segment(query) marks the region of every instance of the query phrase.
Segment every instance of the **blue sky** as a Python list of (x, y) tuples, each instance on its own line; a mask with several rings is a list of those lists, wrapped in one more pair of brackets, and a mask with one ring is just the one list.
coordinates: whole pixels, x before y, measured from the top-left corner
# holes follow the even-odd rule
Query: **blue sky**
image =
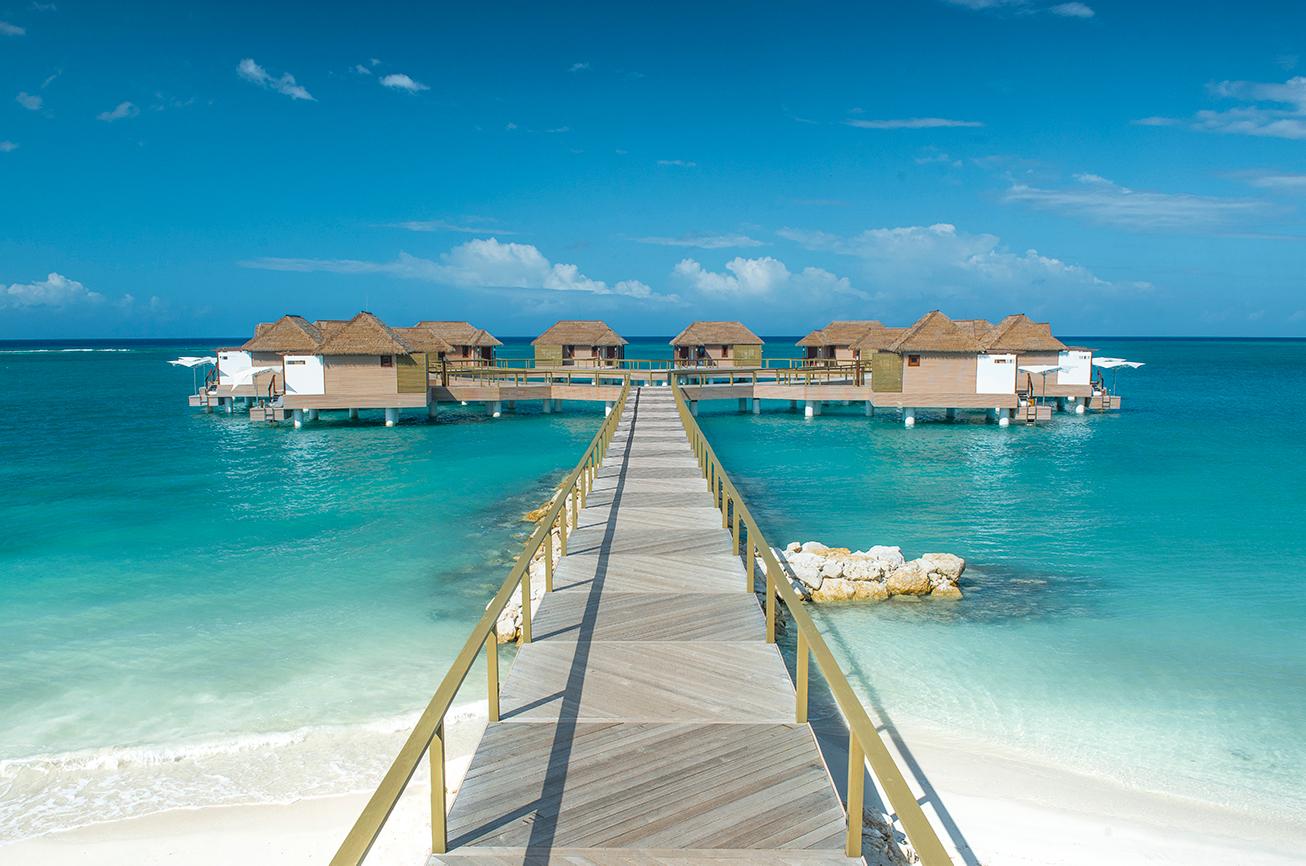
[(283, 312), (333, 319), (367, 308), (397, 325), (423, 318), (467, 318), (505, 335), (533, 334), (558, 317), (603, 317), (627, 334), (671, 333), (693, 318), (740, 318), (762, 333), (801, 333), (832, 318), (876, 318), (903, 325), (934, 306), (961, 318), (1024, 311), (1068, 334), (1306, 334), (1306, 3), (1142, 3), (1119, 0), (907, 0), (891, 3), (422, 4), (160, 3), (0, 0), (0, 337), (238, 335)]

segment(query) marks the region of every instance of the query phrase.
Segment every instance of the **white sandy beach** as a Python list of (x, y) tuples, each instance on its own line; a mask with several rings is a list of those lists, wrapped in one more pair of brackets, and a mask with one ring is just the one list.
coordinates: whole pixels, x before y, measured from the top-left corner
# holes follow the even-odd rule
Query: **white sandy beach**
[[(1171, 864), (1187, 866), (1282, 866), (1302, 863), (1301, 851), (1306, 849), (1306, 828), (1247, 820), (1233, 813), (1126, 789), (1100, 780), (1018, 760), (913, 737), (910, 746), (965, 844), (956, 862), (982, 866), (1070, 866), (1093, 864)], [(147, 866), (184, 863), (188, 866), (225, 866), (232, 863), (277, 863), (283, 866), (320, 866), (329, 858), (366, 801), (367, 792), (274, 805), (227, 806), (174, 811), (88, 826), (0, 847), (0, 864), (51, 866)], [(379, 864), (420, 864), (429, 848), (429, 777), (418, 772), (368, 861)], [(459, 783), (470, 760), (468, 755), (485, 723), (482, 719), (470, 719), (451, 731), (450, 785)]]

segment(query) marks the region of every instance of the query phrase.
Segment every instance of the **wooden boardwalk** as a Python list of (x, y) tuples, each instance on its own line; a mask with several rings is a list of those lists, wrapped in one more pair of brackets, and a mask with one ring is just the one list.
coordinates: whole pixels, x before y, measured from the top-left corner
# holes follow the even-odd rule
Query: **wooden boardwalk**
[(795, 692), (777, 647), (765, 642), (764, 616), (709, 495), (668, 388), (653, 387), (632, 394), (563, 559), (533, 621), (533, 641), (520, 649), (501, 691), (501, 721), (488, 726), (448, 816), (449, 853), (432, 855), (431, 864), (818, 864), (855, 862), (844, 856), (845, 814), (809, 725), (795, 723)]

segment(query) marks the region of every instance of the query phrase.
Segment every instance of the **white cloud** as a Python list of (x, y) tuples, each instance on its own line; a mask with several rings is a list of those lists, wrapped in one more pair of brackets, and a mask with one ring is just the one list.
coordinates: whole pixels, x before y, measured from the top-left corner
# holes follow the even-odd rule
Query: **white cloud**
[(1003, 200), (1090, 219), (1096, 222), (1134, 229), (1193, 229), (1208, 228), (1226, 223), (1241, 216), (1253, 215), (1265, 210), (1265, 204), (1254, 200), (1140, 191), (1133, 190), (1096, 175), (1080, 174), (1075, 176), (1078, 186), (1058, 189), (1044, 189), (1021, 184), (1012, 185)]
[(24, 108), (31, 111), (39, 111), (43, 104), (43, 99), (40, 95), (34, 94), (30, 94), (24, 91), (19, 93), (15, 100)]
[(287, 71), (278, 77), (273, 77), (261, 66), (251, 58), (243, 58), (237, 66), (237, 72), (239, 77), (249, 82), (289, 97), (294, 100), (316, 101), (314, 97), (302, 86), (297, 83), (295, 77)]
[(960, 127), (971, 128), (984, 126), (983, 122), (934, 117), (920, 117), (916, 118), (886, 119), (876, 119), (872, 120), (856, 118), (844, 120), (845, 124), (858, 128), (880, 130), (903, 129), (953, 128)]
[[(485, 225), (469, 225), (454, 223), (442, 220), (410, 220), (387, 224), (386, 227), (403, 229), (415, 232), (432, 232), (445, 231), (470, 234), (481, 234), (492, 233), (498, 235), (513, 235), (518, 233), (497, 228), (489, 228)], [(494, 220), (484, 220), (491, 224)]]
[(371, 76), (373, 74), (370, 68), (361, 64), (357, 64), (352, 68), (356, 74), (367, 76)]
[(10, 23), (6, 21), (0, 20), (0, 35), (7, 36), (23, 36), (26, 32), (25, 28)]
[(33, 2), (31, 4), (31, 10), (41, 12), (53, 12), (57, 11), (57, 6), (55, 3)]
[(778, 234), (807, 248), (848, 256), (858, 260), (864, 273), (875, 284), (924, 293), (935, 299), (941, 294), (957, 294), (983, 289), (987, 295), (999, 290), (1027, 298), (1051, 288), (1109, 288), (1113, 286), (1085, 268), (1043, 255), (1032, 249), (1020, 254), (1006, 249), (997, 235), (964, 233), (951, 224), (871, 229), (849, 237), (784, 228)]
[(1064, 17), (1081, 18), (1085, 19), (1095, 17), (1095, 11), (1087, 5), (1081, 2), (1067, 2), (1052, 6), (1048, 9), (1052, 13)]
[(129, 101), (123, 101), (111, 110), (102, 112), (97, 115), (98, 120), (106, 122), (113, 122), (122, 119), (134, 117), (140, 113), (138, 107)]
[(581, 272), (576, 264), (552, 263), (533, 245), (501, 242), (494, 238), (468, 241), (441, 255), (438, 260), (417, 257), (403, 252), (392, 262), (376, 262), (342, 259), (262, 258), (239, 263), (244, 267), (279, 271), (324, 272), (350, 274), (381, 274), (466, 288), (504, 288), (614, 295), (651, 300), (676, 300), (675, 296), (656, 295), (649, 286), (639, 280), (624, 280), (611, 284), (589, 277)]
[(379, 83), (383, 86), (388, 88), (402, 90), (411, 93), (416, 93), (422, 91), (429, 90), (428, 86), (415, 80), (406, 74), (398, 73), (388, 74), (379, 79)]
[(588, 62), (576, 62), (571, 65), (568, 71), (572, 73), (591, 70), (591, 64)]
[(1155, 117), (1134, 122), (1145, 125), (1176, 125), (1182, 123), (1199, 131), (1301, 140), (1306, 140), (1306, 76), (1296, 76), (1284, 82), (1221, 81), (1210, 86), (1211, 93), (1216, 97), (1241, 101), (1246, 104), (1223, 110), (1201, 110), (1186, 121)]
[(1306, 174), (1266, 174), (1254, 177), (1249, 181), (1252, 185), (1260, 188), (1278, 191), (1306, 193)]
[(799, 272), (791, 272), (785, 264), (776, 258), (768, 256), (750, 259), (737, 257), (726, 263), (724, 272), (714, 272), (706, 269), (696, 260), (686, 257), (673, 268), (673, 278), (702, 295), (734, 299), (799, 301), (808, 298), (827, 300), (839, 295), (866, 298), (866, 294), (854, 288), (847, 279), (820, 268), (808, 267)]
[(743, 247), (756, 247), (764, 244), (760, 241), (743, 234), (689, 234), (677, 237), (659, 236), (650, 236), (634, 238), (637, 242), (652, 245), (680, 247), (692, 247), (704, 249), (721, 249)]
[(697, 162), (678, 159), (660, 159), (656, 161), (658, 166), (693, 168), (697, 167)]
[(83, 284), (57, 273), (50, 273), (45, 280), (26, 284), (16, 283), (0, 288), (0, 309), (26, 309), (38, 307), (60, 308), (75, 304), (103, 302), (104, 298), (101, 294), (87, 290)]
[(13, 141), (7, 140), (0, 140), (0, 152), (7, 153), (13, 152), (14, 150), (18, 149), (19, 145)]
[(1160, 116), (1149, 116), (1132, 121), (1133, 125), (1146, 126), (1154, 126), (1158, 127), (1165, 126), (1174, 126), (1183, 122), (1177, 119)]

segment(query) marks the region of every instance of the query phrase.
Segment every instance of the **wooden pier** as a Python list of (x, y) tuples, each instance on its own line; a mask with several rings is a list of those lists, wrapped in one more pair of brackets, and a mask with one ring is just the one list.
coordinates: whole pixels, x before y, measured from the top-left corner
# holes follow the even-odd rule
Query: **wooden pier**
[[(827, 864), (860, 862), (866, 767), (925, 866), (951, 862), (934, 830), (695, 421), (680, 386), (633, 389), (626, 383), (613, 409), (457, 658), (393, 764), (331, 863), (335, 866), (360, 865), (427, 751), (432, 774), (432, 864)], [(447, 815), (443, 718), (481, 650), (486, 651), (490, 722)], [(806, 716), (812, 660), (848, 726), (846, 802), (841, 798)], [(546, 544), (545, 593), (534, 614), (524, 607), (518, 656), (501, 688), (494, 621), (511, 597), (531, 598), (530, 558)], [(782, 604), (798, 634), (797, 672), (792, 680), (774, 638)]]

